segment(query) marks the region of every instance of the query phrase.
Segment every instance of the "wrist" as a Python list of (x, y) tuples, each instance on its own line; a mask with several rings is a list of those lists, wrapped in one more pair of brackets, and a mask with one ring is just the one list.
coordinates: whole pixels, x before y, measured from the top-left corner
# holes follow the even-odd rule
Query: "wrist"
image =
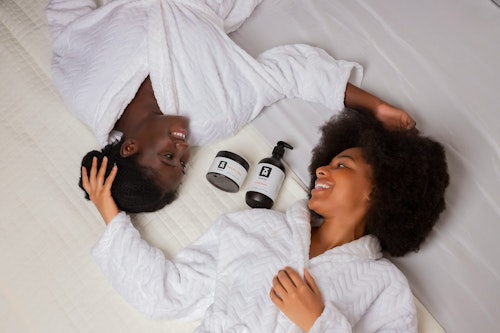
[(115, 209), (111, 209), (108, 211), (104, 212), (103, 211), (101, 215), (106, 225), (108, 225), (120, 212), (117, 208)]

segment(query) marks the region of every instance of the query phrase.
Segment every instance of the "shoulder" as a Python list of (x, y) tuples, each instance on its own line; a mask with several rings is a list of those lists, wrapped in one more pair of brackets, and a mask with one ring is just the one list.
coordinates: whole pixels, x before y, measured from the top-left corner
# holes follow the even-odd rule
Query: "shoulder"
[(252, 209), (247, 209), (236, 212), (230, 213), (223, 215), (220, 219), (222, 223), (229, 225), (236, 224), (241, 226), (244, 225), (252, 226), (259, 225), (267, 223), (277, 223), (281, 222), (285, 220), (285, 214), (281, 212), (275, 210), (259, 208), (254, 208)]
[(217, 221), (219, 232), (223, 230), (236, 228), (244, 231), (248, 233), (265, 233), (272, 229), (273, 230), (279, 229), (283, 231), (288, 230), (288, 233), (292, 232), (296, 229), (297, 225), (305, 225), (309, 226), (309, 212), (304, 201), (301, 200), (290, 206), (285, 212), (269, 209), (261, 209), (259, 208), (247, 209), (222, 215)]

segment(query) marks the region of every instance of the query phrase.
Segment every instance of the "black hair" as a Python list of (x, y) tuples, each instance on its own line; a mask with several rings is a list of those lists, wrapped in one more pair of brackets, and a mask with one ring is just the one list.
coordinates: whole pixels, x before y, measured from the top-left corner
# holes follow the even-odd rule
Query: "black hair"
[(379, 121), (369, 114), (348, 108), (321, 127), (322, 136), (318, 145), (314, 148), (309, 170), (311, 178), (310, 189), (314, 187), (317, 167), (329, 164), (334, 157), (344, 150), (355, 147), (362, 147), (364, 160), (372, 167), (372, 191), (370, 195), (371, 204), (366, 217), (366, 234), (373, 234), (378, 238), (384, 251), (393, 256), (402, 256), (412, 251), (417, 251), (437, 221), (440, 214), (445, 208), (444, 192), (449, 183), (449, 178), (444, 146), (430, 138), (421, 136), (416, 129), (409, 131), (389, 131)]
[[(90, 173), (93, 157), (97, 157), (99, 170), (104, 155), (108, 158), (108, 162), (105, 176), (107, 177), (116, 163), (118, 168), (118, 172), (112, 186), (111, 191), (114, 200), (120, 210), (130, 213), (153, 212), (161, 209), (175, 200), (177, 196), (177, 189), (169, 191), (165, 191), (155, 184), (152, 170), (138, 165), (135, 160), (135, 155), (128, 157), (121, 157), (120, 150), (123, 140), (106, 145), (101, 151), (94, 150), (89, 152), (83, 157), (81, 165), (86, 167), (87, 171)], [(79, 185), (83, 190), (82, 183), (82, 178), (80, 177), (79, 181)], [(86, 200), (90, 197), (84, 190)]]

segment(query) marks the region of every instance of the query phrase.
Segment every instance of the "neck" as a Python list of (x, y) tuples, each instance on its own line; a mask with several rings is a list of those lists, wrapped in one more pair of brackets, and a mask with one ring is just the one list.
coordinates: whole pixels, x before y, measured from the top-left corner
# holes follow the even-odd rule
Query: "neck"
[(162, 114), (157, 104), (149, 77), (147, 77), (140, 86), (135, 96), (125, 109), (122, 115), (113, 128), (121, 132), (126, 138), (133, 134), (144, 120), (149, 117), (156, 114)]
[[(325, 219), (319, 227), (312, 230), (311, 234), (310, 257), (312, 258), (336, 247), (346, 244), (362, 237), (365, 229), (363, 223), (351, 224), (353, 223), (341, 223), (337, 221)], [(352, 227), (353, 224), (357, 227)]]

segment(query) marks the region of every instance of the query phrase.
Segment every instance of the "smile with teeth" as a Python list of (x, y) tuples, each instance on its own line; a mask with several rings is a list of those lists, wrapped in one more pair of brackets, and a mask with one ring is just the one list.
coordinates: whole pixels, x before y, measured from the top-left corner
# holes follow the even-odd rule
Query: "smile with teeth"
[(174, 137), (178, 139), (185, 140), (187, 136), (187, 132), (184, 130), (175, 130), (168, 133), (173, 137)]
[(315, 189), (329, 189), (331, 186), (331, 184), (322, 182), (316, 182), (315, 185)]

